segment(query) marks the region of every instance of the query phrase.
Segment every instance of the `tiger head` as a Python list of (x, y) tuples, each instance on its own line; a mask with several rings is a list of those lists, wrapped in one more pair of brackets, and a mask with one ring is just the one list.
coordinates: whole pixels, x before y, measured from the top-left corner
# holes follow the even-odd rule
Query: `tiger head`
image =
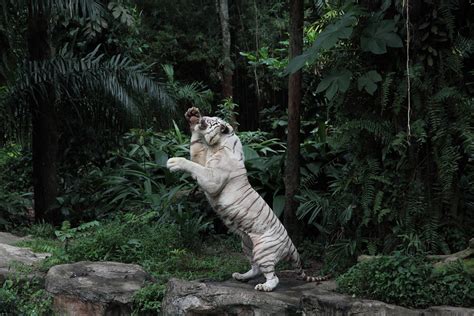
[(211, 117), (203, 116), (195, 127), (195, 131), (198, 131), (202, 136), (208, 146), (212, 146), (219, 145), (222, 141), (225, 136), (233, 135), (233, 130), (232, 126), (223, 120), (217, 117)]

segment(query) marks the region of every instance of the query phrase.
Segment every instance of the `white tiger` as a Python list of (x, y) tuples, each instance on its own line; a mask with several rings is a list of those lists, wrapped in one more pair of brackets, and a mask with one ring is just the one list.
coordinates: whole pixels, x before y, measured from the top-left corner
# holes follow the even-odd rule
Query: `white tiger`
[(171, 172), (182, 170), (190, 173), (202, 189), (214, 210), (228, 227), (242, 238), (242, 245), (244, 253), (251, 263), (251, 269), (245, 273), (233, 273), (233, 279), (244, 281), (258, 276), (263, 273), (266, 279), (265, 283), (256, 285), (254, 289), (262, 291), (271, 291), (278, 285), (279, 280), (275, 273), (275, 265), (282, 259), (291, 260), (298, 270), (299, 277), (307, 281), (321, 281), (326, 277), (312, 277), (306, 276), (301, 265), (300, 257), (286, 230), (264, 199), (253, 189), (248, 181), (241, 142), (234, 132), (232, 126), (221, 119), (216, 117), (201, 116), (198, 109), (193, 107), (186, 112), (185, 116), (189, 123), (192, 132), (190, 149), (191, 161), (184, 158), (177, 157), (171, 158), (167, 161), (167, 166)]

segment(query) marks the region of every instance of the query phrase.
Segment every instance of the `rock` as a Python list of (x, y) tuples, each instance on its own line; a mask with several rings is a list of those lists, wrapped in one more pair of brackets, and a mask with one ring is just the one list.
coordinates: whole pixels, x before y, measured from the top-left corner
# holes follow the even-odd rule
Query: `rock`
[(303, 314), (310, 315), (364, 315), (371, 316), (382, 315), (405, 316), (418, 316), (425, 315), (418, 311), (378, 301), (356, 299), (349, 296), (317, 289), (316, 289), (308, 293), (303, 293), (300, 304)]
[(5, 244), (13, 246), (22, 241), (31, 240), (30, 236), (20, 237), (7, 232), (0, 232), (0, 244)]
[(247, 283), (241, 283), (236, 281), (212, 282), (185, 281), (176, 279), (172, 279), (168, 282), (166, 295), (163, 301), (162, 310), (163, 315), (262, 315), (364, 315), (423, 316), (432, 315), (441, 316), (474, 315), (474, 309), (449, 307), (432, 307), (425, 310), (410, 309), (373, 300), (364, 300), (333, 292), (335, 282), (307, 283), (284, 277), (280, 279), (280, 284), (274, 292), (260, 292), (253, 290), (257, 281), (253, 280)]
[(162, 308), (163, 315), (196, 315), (201, 314), (224, 315), (280, 315), (293, 314), (297, 312), (299, 304), (301, 291), (299, 291), (296, 283), (288, 283), (286, 279), (279, 284), (278, 291), (267, 293), (255, 291), (250, 283), (242, 283), (234, 281), (218, 282), (198, 282), (184, 281), (176, 279), (172, 279), (168, 282), (166, 295), (163, 301)]
[(438, 316), (473, 316), (474, 314), (474, 309), (456, 307), (448, 306), (437, 306), (433, 307), (430, 307), (425, 310), (425, 315)]
[[(0, 243), (0, 284), (3, 284), (6, 278), (13, 275), (17, 272), (19, 265), (25, 265), (31, 267), (38, 263), (42, 260), (50, 256), (50, 253), (35, 253), (27, 248), (23, 248), (12, 246), (8, 244)], [(33, 272), (28, 274), (28, 277), (31, 278), (35, 276), (41, 278), (43, 275), (39, 272)], [(9, 240), (11, 241), (11, 237)]]
[(46, 289), (53, 297), (53, 309), (56, 314), (61, 315), (129, 315), (131, 312), (131, 304), (133, 300), (133, 295), (144, 286), (146, 282), (151, 281), (150, 275), (143, 270), (139, 265), (113, 262), (76, 262), (78, 263), (58, 265), (51, 268), (46, 275)]

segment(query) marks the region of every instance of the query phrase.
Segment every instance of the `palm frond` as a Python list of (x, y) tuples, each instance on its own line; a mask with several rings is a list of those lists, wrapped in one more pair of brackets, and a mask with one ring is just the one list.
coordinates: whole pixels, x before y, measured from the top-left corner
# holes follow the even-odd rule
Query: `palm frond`
[(18, 9), (28, 7), (33, 14), (40, 13), (48, 13), (55, 10), (62, 14), (70, 16), (78, 16), (87, 17), (94, 19), (103, 14), (106, 11), (100, 2), (96, 0), (0, 0), (0, 6), (5, 13), (7, 7), (11, 6)]
[(131, 113), (137, 112), (134, 98), (130, 96), (130, 92), (138, 93), (154, 100), (163, 108), (170, 110), (174, 108), (175, 104), (174, 100), (167, 94), (165, 85), (156, 82), (150, 77), (147, 66), (143, 64), (134, 65), (129, 58), (118, 55), (106, 60), (102, 54), (98, 54), (98, 48), (83, 58), (75, 58), (67, 56), (60, 56), (49, 60), (26, 62), (20, 71), (17, 81), (11, 88), (15, 95), (26, 95), (33, 96), (37, 93), (45, 93), (45, 85), (52, 85), (58, 98), (82, 98), (85, 91), (97, 92), (109, 95)]

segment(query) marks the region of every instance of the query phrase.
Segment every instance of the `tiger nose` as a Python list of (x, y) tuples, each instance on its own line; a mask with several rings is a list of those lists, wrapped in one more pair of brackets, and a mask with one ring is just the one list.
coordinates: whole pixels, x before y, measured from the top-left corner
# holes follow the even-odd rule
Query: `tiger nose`
[(201, 119), (200, 124), (200, 129), (204, 129), (207, 128), (207, 125), (204, 119)]

